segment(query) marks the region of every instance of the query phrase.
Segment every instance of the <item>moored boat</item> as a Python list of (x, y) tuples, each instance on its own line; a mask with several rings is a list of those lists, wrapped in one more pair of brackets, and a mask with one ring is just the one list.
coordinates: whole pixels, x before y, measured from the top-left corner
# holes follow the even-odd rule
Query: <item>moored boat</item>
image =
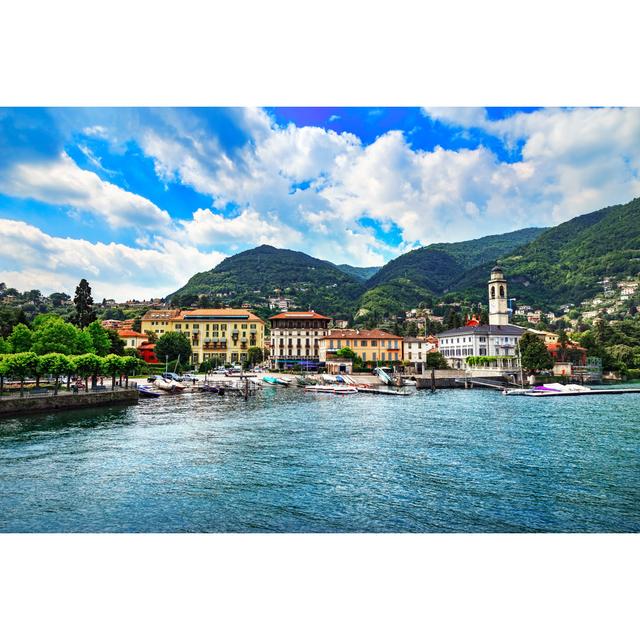
[(263, 376), (262, 380), (268, 384), (275, 385), (289, 386), (289, 381), (273, 376)]
[(330, 393), (338, 395), (348, 395), (358, 393), (358, 390), (354, 387), (339, 385), (314, 385), (305, 387), (305, 392)]
[(138, 391), (140, 396), (144, 397), (159, 398), (162, 392), (157, 391), (150, 385), (138, 385)]

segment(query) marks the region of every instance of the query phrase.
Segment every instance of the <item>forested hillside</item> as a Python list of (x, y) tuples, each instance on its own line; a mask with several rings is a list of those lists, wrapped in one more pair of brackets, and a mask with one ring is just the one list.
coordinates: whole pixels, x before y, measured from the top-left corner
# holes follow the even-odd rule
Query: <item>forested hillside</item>
[(314, 258), (303, 253), (263, 245), (225, 259), (212, 270), (194, 275), (186, 285), (170, 296), (171, 302), (177, 305), (193, 304), (199, 295), (207, 295), (210, 304), (217, 305), (238, 306), (244, 303), (262, 307), (268, 298), (276, 295), (278, 289), (280, 295), (293, 300), (293, 308), (312, 309), (339, 317), (348, 317), (353, 314), (357, 300), (366, 287), (361, 280), (347, 274), (331, 263)]
[[(602, 291), (601, 281), (607, 277), (615, 279), (637, 276), (640, 272), (640, 197), (626, 204), (614, 206), (575, 218), (547, 230), (527, 246), (512, 252), (500, 260), (510, 283), (510, 295), (517, 298), (518, 302), (532, 304), (549, 310), (567, 303), (578, 304)], [(487, 276), (487, 264), (462, 273), (451, 285), (451, 289), (472, 295), (484, 295)]]

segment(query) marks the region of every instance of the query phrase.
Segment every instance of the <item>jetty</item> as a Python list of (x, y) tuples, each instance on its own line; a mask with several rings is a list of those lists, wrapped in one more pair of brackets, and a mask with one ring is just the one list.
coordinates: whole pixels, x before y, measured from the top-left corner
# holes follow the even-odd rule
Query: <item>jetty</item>
[(134, 404), (138, 402), (139, 396), (138, 390), (134, 385), (128, 388), (100, 389), (86, 392), (80, 391), (76, 393), (61, 391), (55, 395), (51, 392), (43, 391), (36, 394), (27, 393), (21, 398), (17, 393), (0, 397), (0, 418), (27, 414), (88, 408), (103, 406), (123, 404)]

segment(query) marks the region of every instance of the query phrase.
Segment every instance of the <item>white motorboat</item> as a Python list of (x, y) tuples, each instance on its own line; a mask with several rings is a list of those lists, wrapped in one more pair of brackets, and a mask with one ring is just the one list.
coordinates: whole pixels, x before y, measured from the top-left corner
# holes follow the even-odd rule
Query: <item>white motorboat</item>
[(326, 393), (330, 393), (338, 395), (346, 395), (358, 393), (358, 391), (355, 387), (339, 385), (311, 385), (304, 388), (305, 392)]

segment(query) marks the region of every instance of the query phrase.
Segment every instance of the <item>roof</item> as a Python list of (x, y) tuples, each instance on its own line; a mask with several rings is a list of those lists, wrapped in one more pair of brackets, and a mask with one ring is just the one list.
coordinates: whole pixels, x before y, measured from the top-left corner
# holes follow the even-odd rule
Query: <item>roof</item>
[(280, 319), (316, 319), (331, 320), (331, 318), (315, 312), (316, 311), (294, 311), (292, 312), (283, 312), (276, 315), (270, 317), (269, 320)]
[(147, 339), (148, 338), (147, 334), (139, 332), (129, 329), (120, 329), (117, 334), (121, 337), (138, 337)]
[(140, 350), (154, 350), (156, 345), (154, 344), (156, 343), (148, 342), (143, 342), (142, 344), (138, 346), (139, 351)]
[(505, 325), (488, 325), (484, 325), (470, 326), (466, 326), (441, 332), (436, 336), (439, 338), (454, 336), (471, 335), (491, 335), (520, 336), (527, 330), (518, 326), (509, 324)]
[(148, 320), (165, 320), (175, 318), (180, 313), (180, 309), (151, 309), (146, 312), (142, 318), (143, 321)]
[(503, 269), (498, 265), (497, 265), (492, 268), (491, 273), (499, 273), (497, 272), (503, 273)]
[(334, 339), (395, 339), (402, 340), (402, 337), (379, 329), (367, 330), (343, 329), (341, 330), (331, 330), (327, 336), (319, 338), (319, 340)]
[(179, 320), (213, 320), (220, 319), (246, 321), (264, 323), (262, 319), (246, 309), (218, 308), (213, 309), (197, 309), (180, 311), (178, 316), (174, 319)]
[(427, 337), (422, 336), (418, 337), (404, 337), (403, 339), (405, 343), (410, 342), (429, 343), (434, 344), (438, 344), (438, 339), (434, 336), (429, 336)]

